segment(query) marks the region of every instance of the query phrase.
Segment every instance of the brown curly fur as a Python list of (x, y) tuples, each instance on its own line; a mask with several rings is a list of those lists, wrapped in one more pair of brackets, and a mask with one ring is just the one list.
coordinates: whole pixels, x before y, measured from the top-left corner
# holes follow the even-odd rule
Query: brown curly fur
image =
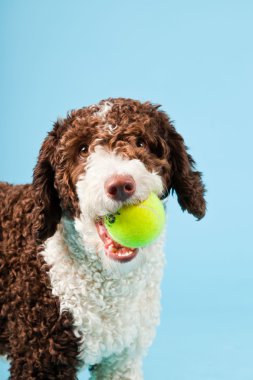
[[(78, 216), (80, 212), (75, 186), (79, 176), (83, 170), (83, 164), (96, 145), (101, 144), (109, 150), (116, 150), (130, 159), (135, 158), (140, 159), (149, 170), (155, 171), (161, 175), (166, 189), (164, 196), (168, 195), (171, 189), (177, 193), (179, 203), (182, 209), (191, 213), (199, 219), (205, 215), (204, 187), (201, 180), (201, 173), (195, 171), (193, 159), (187, 152), (183, 139), (176, 131), (168, 117), (149, 102), (143, 103), (129, 99), (109, 99), (113, 106), (106, 116), (106, 120), (101, 120), (98, 113), (101, 104), (73, 111), (63, 120), (56, 122), (53, 129), (48, 135), (41, 148), (32, 184), (15, 186), (5, 183), (0, 183), (0, 354), (7, 354), (11, 362), (10, 379), (16, 380), (45, 379), (76, 379), (76, 370), (81, 363), (78, 358), (79, 342), (73, 332), (72, 316), (67, 312), (60, 313), (59, 300), (53, 296), (48, 273), (48, 268), (39, 252), (45, 239), (53, 235), (63, 213), (71, 217)], [(107, 124), (117, 127), (112, 135), (102, 127)], [(85, 153), (80, 151), (84, 144), (87, 148)]]

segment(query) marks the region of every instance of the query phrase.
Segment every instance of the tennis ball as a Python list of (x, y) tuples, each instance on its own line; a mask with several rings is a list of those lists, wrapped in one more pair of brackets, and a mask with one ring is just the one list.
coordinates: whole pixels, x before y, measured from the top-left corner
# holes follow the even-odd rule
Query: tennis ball
[(153, 242), (161, 233), (165, 224), (165, 211), (162, 203), (155, 193), (151, 193), (145, 201), (135, 205), (127, 205), (118, 210), (115, 214), (111, 214), (104, 217), (104, 224), (111, 238), (118, 243), (126, 247), (133, 248), (143, 247)]

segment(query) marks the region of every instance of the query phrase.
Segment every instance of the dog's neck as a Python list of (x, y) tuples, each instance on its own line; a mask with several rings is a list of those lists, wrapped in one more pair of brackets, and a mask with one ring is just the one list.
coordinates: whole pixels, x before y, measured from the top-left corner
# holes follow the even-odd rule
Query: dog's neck
[(61, 230), (63, 238), (65, 242), (69, 249), (69, 250), (73, 257), (79, 261), (83, 261), (87, 256), (88, 253), (91, 254), (90, 257), (92, 260), (92, 252), (89, 252), (85, 246), (82, 238), (77, 230), (75, 226), (75, 220), (69, 218), (65, 216), (63, 216), (61, 220), (60, 226), (59, 229)]

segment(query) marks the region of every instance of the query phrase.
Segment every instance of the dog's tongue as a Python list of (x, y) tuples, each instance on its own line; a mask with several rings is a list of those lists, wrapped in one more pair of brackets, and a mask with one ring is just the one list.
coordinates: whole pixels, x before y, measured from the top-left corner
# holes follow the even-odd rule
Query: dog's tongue
[(99, 235), (104, 244), (104, 247), (106, 255), (112, 259), (115, 260), (122, 262), (126, 262), (132, 260), (137, 254), (137, 249), (133, 249), (131, 248), (125, 247), (114, 241), (109, 235), (102, 221), (100, 221), (96, 223), (96, 227)]

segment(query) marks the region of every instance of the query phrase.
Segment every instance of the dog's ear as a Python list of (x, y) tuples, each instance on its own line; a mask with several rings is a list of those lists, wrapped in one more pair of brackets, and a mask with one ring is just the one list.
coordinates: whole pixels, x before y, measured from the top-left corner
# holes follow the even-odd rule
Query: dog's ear
[(181, 135), (176, 130), (169, 118), (163, 111), (158, 111), (159, 117), (159, 124), (162, 128), (162, 133), (164, 134), (169, 150), (169, 155), (168, 159), (171, 169), (169, 178), (167, 178), (167, 186), (168, 192), (171, 190), (177, 192), (178, 201), (183, 211), (186, 210), (198, 219), (200, 219), (204, 217), (206, 210), (206, 203), (204, 198), (205, 192), (205, 187), (201, 179), (202, 175), (201, 173), (195, 170), (195, 162), (189, 153), (187, 153), (187, 148)]
[(176, 191), (179, 203), (183, 211), (186, 210), (198, 219), (204, 217), (206, 210), (206, 203), (204, 198), (205, 188), (201, 178), (202, 174), (195, 170), (195, 162), (189, 153), (187, 153), (187, 148), (181, 135), (175, 130), (174, 126), (169, 123), (168, 143), (170, 148), (170, 159), (172, 163), (171, 187), (172, 191)]
[(60, 200), (55, 185), (55, 152), (57, 148), (57, 130), (60, 126), (59, 123), (55, 123), (53, 131), (49, 133), (47, 137), (44, 141), (40, 151), (37, 164), (34, 169), (33, 180), (33, 185), (35, 193), (36, 211), (36, 219), (34, 224), (34, 228), (38, 239), (42, 241), (53, 235), (60, 220), (62, 212), (61, 211)]

